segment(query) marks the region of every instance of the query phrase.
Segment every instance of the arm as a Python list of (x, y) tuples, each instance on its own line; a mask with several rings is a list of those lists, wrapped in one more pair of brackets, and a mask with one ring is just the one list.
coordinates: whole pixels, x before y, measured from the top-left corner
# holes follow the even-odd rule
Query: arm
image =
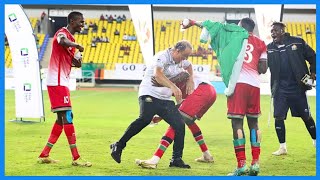
[(181, 103), (182, 99), (182, 93), (180, 89), (164, 75), (163, 70), (162, 68), (158, 67), (156, 67), (155, 70), (154, 75), (155, 73), (155, 80), (160, 84), (171, 89), (175, 97), (178, 104)]
[(83, 52), (84, 50), (84, 48), (80, 45), (71, 41), (63, 34), (59, 34), (57, 38), (58, 44), (62, 46), (69, 47), (73, 47), (77, 48), (80, 52)]
[(190, 19), (185, 19), (181, 22), (182, 28), (182, 29), (186, 29), (194, 25), (196, 25), (196, 26), (201, 28), (203, 27), (202, 25), (202, 21), (197, 21)]
[(193, 67), (191, 63), (185, 70), (189, 73), (189, 77), (186, 83), (186, 92), (189, 96), (194, 90), (194, 86), (193, 73)]
[(310, 73), (310, 77), (313, 81), (316, 80), (316, 55), (314, 50), (303, 40), (304, 48), (304, 52), (303, 54), (305, 59), (309, 62), (310, 68), (309, 67)]
[(267, 63), (267, 59), (260, 59), (258, 66), (258, 70), (259, 74), (265, 74), (267, 70), (267, 66), (268, 68)]

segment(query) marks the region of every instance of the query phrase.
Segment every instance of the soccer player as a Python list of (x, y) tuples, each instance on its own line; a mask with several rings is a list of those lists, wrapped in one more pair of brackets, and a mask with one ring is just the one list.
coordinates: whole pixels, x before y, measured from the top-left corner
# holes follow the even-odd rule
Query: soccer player
[(267, 59), (266, 46), (263, 41), (253, 34), (255, 24), (253, 20), (249, 18), (242, 18), (238, 24), (249, 32), (248, 44), (247, 45), (246, 52), (242, 68), (233, 95), (228, 97), (227, 101), (228, 107), (228, 118), (231, 119), (233, 132), (233, 139), (234, 149), (237, 160), (237, 168), (231, 173), (228, 175), (239, 176), (247, 173), (245, 148), (246, 140), (243, 128), (243, 122), (244, 116), (246, 116), (248, 125), (250, 132), (250, 138), (252, 159), (249, 174), (255, 176), (260, 172), (259, 161), (260, 152), (261, 134), (258, 124), (258, 118), (261, 112), (260, 109), (260, 87), (259, 74), (263, 74), (266, 73), (267, 67)]
[[(202, 133), (195, 121), (196, 119), (200, 120), (201, 118), (213, 104), (216, 99), (216, 93), (215, 89), (207, 78), (201, 77), (194, 75), (195, 88), (194, 92), (190, 95), (183, 93), (183, 99), (185, 99), (181, 104), (179, 108), (180, 113), (181, 113), (185, 123), (188, 127), (193, 135), (201, 150), (203, 154), (198, 158), (194, 160), (198, 162), (212, 163), (214, 160), (210, 153), (202, 135)], [(168, 147), (172, 143), (174, 139), (175, 134), (173, 128), (169, 127), (166, 132), (163, 136), (161, 140), (158, 148), (155, 152), (152, 158), (147, 160), (141, 160), (137, 159), (135, 163), (144, 168), (155, 169), (161, 158)], [(183, 92), (185, 91), (184, 86), (178, 83), (180, 88)], [(159, 118), (154, 118), (155, 121), (159, 121)]]
[[(118, 163), (121, 163), (121, 157), (123, 149), (126, 147), (126, 143), (150, 123), (155, 114), (160, 115), (175, 131), (175, 139), (174, 137), (175, 144), (172, 158), (169, 167), (189, 168), (191, 167), (183, 162), (182, 156), (184, 145), (185, 128), (183, 119), (177, 108), (171, 98), (172, 94), (174, 94), (177, 102), (181, 104), (182, 98), (182, 91), (173, 83), (169, 79), (175, 76), (184, 69), (189, 73), (191, 77), (193, 76), (192, 64), (187, 59), (192, 52), (192, 45), (187, 41), (182, 40), (176, 43), (174, 47), (160, 52), (155, 55), (153, 59), (152, 64), (147, 67), (145, 75), (139, 87), (139, 94), (140, 114), (138, 118), (131, 123), (121, 138), (116, 142), (110, 145), (111, 153), (112, 158)], [(191, 94), (194, 88), (194, 84), (193, 79), (189, 78), (186, 85), (187, 93)], [(153, 76), (156, 81), (164, 87), (153, 86)]]
[[(207, 21), (201, 22), (190, 20), (190, 24), (183, 24), (183, 28), (187, 28), (193, 25), (195, 25), (203, 29), (200, 39), (205, 42), (211, 37), (211, 45), (218, 55), (218, 61), (220, 62), (223, 78), (223, 80), (228, 88), (226, 90), (228, 109), (228, 116), (231, 120), (233, 132), (233, 139), (234, 148), (238, 164), (236, 169), (228, 175), (237, 176), (248, 174), (248, 169), (246, 165), (245, 144), (245, 135), (243, 129), (243, 120), (244, 116), (247, 116), (247, 120), (250, 131), (250, 136), (252, 159), (249, 175), (257, 175), (260, 169), (259, 166), (260, 146), (261, 136), (258, 124), (258, 117), (260, 114), (260, 90), (259, 73), (265, 73), (267, 69), (266, 52), (266, 46), (262, 40), (252, 34), (255, 24), (253, 20), (249, 18), (244, 18), (239, 22), (238, 26), (230, 24), (222, 24), (218, 22)], [(243, 59), (239, 58), (243, 51), (245, 54)], [(230, 70), (230, 65), (231, 60), (234, 64)], [(244, 43), (246, 38), (248, 38), (248, 42)], [(230, 53), (231, 51), (240, 53)], [(235, 60), (234, 56), (238, 57)], [(244, 52), (244, 47), (246, 47)]]
[[(267, 45), (268, 53), (268, 64), (271, 74), (271, 87), (273, 100), (275, 124), (275, 128), (280, 145), (280, 148), (271, 154), (278, 156), (287, 154), (286, 140), (285, 136), (286, 132), (284, 120), (286, 119), (289, 108), (293, 117), (301, 117), (313, 141), (314, 148), (316, 145), (316, 126), (313, 118), (311, 115), (306, 95), (306, 91), (311, 89), (313, 81), (316, 79), (316, 56), (315, 52), (302, 38), (290, 36), (290, 34), (285, 32), (285, 25), (280, 22), (275, 22), (272, 24), (271, 35), (274, 41)], [(311, 84), (307, 85), (301, 82), (302, 78), (307, 75), (311, 76), (310, 77)], [(306, 59), (309, 63), (310, 67), (307, 66)]]
[(85, 51), (83, 47), (75, 42), (74, 34), (77, 32), (79, 33), (84, 24), (84, 18), (82, 13), (74, 11), (68, 15), (68, 25), (58, 30), (54, 35), (51, 56), (48, 68), (47, 83), (48, 92), (51, 104), (51, 111), (57, 114), (57, 118), (52, 128), (52, 130), (47, 143), (38, 158), (38, 163), (55, 163), (58, 161), (49, 157), (50, 151), (55, 143), (56, 143), (62, 132), (64, 130), (66, 136), (69, 144), (72, 156), (72, 166), (82, 166), (89, 167), (93, 165), (81, 158), (77, 150), (75, 130), (73, 123), (73, 116), (71, 104), (70, 93), (68, 88), (71, 68), (72, 66), (81, 67), (81, 58), (76, 56), (76, 48), (81, 52)]

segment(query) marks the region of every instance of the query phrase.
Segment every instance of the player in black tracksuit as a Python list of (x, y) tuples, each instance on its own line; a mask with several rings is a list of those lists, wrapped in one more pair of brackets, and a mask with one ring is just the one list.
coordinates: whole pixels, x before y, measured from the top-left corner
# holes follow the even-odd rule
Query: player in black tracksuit
[[(302, 83), (301, 80), (306, 74), (310, 75), (312, 80), (316, 80), (316, 55), (314, 50), (301, 38), (290, 36), (290, 34), (285, 32), (285, 24), (278, 22), (272, 23), (271, 35), (273, 39), (272, 43), (268, 44), (267, 49), (268, 67), (270, 68), (271, 76), (271, 92), (274, 99), (273, 103), (274, 107), (275, 128), (280, 145), (280, 149), (272, 154), (275, 155), (280, 155), (287, 154), (285, 134), (286, 134), (284, 121), (286, 118), (289, 107), (293, 117), (301, 117), (309, 133), (313, 140), (314, 146), (316, 141), (316, 128), (314, 120), (311, 115), (306, 95), (306, 90), (310, 90), (312, 88)], [(310, 65), (309, 69), (306, 63), (306, 59)]]

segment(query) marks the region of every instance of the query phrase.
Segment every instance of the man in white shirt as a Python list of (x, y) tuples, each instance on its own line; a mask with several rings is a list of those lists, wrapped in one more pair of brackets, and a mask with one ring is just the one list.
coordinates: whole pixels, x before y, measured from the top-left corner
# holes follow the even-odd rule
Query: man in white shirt
[[(135, 121), (131, 123), (121, 138), (116, 142), (110, 145), (111, 155), (116, 162), (121, 163), (121, 158), (122, 150), (126, 147), (126, 143), (134, 136), (138, 133), (152, 121), (154, 115), (158, 114), (160, 116), (175, 130), (175, 139), (174, 137), (175, 144), (173, 148), (173, 155), (169, 167), (190, 168), (190, 166), (184, 163), (182, 159), (184, 144), (185, 128), (183, 119), (177, 108), (171, 98), (172, 94), (175, 96), (177, 103), (181, 103), (182, 99), (182, 91), (173, 83), (169, 79), (176, 76), (178, 74), (184, 69), (189, 73), (190, 77), (186, 84), (186, 88), (187, 94), (191, 94), (194, 89), (193, 74), (192, 64), (187, 59), (192, 52), (192, 45), (187, 41), (183, 40), (176, 43), (174, 47), (160, 52), (155, 55), (152, 64), (147, 67), (145, 75), (139, 87), (139, 93), (140, 115)], [(164, 87), (158, 87), (153, 85), (152, 80), (153, 78)]]

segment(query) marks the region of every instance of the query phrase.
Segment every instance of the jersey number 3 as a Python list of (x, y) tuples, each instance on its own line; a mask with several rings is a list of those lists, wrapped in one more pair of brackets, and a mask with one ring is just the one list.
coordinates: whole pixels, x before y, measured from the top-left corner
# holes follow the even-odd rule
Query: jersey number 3
[(252, 53), (254, 49), (254, 46), (251, 44), (247, 44), (245, 55), (244, 60), (244, 62), (249, 63), (252, 61), (253, 57)]

